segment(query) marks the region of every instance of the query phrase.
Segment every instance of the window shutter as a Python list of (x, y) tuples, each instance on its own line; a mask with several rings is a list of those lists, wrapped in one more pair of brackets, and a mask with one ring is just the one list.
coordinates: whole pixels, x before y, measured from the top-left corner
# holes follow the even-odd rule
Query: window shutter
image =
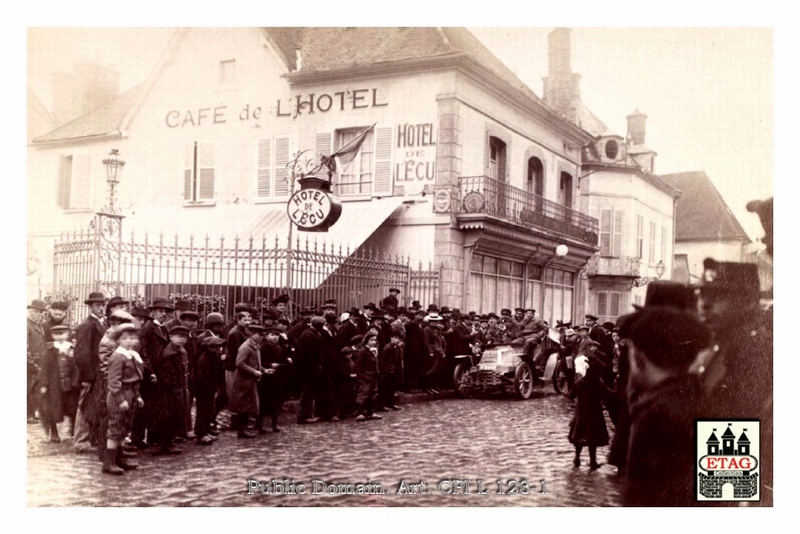
[(392, 159), (392, 127), (377, 127), (375, 137), (376, 141), (375, 150), (375, 165), (373, 187), (373, 195), (393, 195), (391, 157)]
[(185, 148), (184, 175), (184, 182), (183, 195), (184, 201), (193, 201), (193, 196), (194, 162), (195, 144), (193, 143)]
[(215, 182), (215, 162), (214, 145), (210, 143), (198, 144), (198, 166), (199, 172), (197, 200), (213, 200), (214, 196)]
[(600, 317), (606, 317), (608, 310), (608, 292), (598, 292), (597, 295), (597, 309), (596, 314)]
[(276, 197), (284, 197), (289, 195), (289, 173), (287, 167), (289, 160), (290, 144), (290, 140), (289, 136), (279, 136), (275, 138), (275, 176), (274, 193)]
[(609, 307), (608, 316), (615, 318), (620, 315), (620, 293), (609, 293)]
[(57, 185), (57, 206), (63, 209), (67, 209), (71, 206), (69, 204), (70, 182), (70, 177), (72, 162), (72, 158), (68, 156), (59, 156), (58, 184)]
[(316, 133), (316, 155), (317, 161), (320, 161), (321, 156), (330, 156), (332, 153), (332, 139), (333, 137), (331, 133), (325, 132), (327, 133)]
[(73, 170), (71, 178), (70, 207), (79, 208), (86, 208), (91, 206), (90, 196), (91, 176), (91, 158), (87, 153), (73, 157)]
[(601, 256), (609, 256), (611, 253), (612, 220), (612, 209), (604, 208), (600, 210), (600, 236)]
[(621, 255), (622, 232), (623, 224), (623, 211), (615, 209), (614, 214), (613, 231), (614, 233), (612, 241), (613, 245), (612, 250), (612, 256), (617, 257)]
[(258, 164), (257, 187), (257, 198), (265, 198), (271, 196), (271, 163), (272, 153), (271, 149), (272, 139), (262, 139), (258, 141)]

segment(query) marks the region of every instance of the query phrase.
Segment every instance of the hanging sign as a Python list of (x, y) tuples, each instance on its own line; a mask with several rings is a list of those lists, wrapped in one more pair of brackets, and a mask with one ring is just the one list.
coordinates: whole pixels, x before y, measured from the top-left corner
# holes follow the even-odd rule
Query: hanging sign
[(338, 198), (330, 193), (330, 183), (325, 180), (321, 180), (315, 177), (307, 177), (298, 181), (302, 188), (290, 197), (287, 206), (287, 212), (291, 221), (302, 231), (317, 232), (325, 232), (338, 221), (342, 210), (342, 206)]

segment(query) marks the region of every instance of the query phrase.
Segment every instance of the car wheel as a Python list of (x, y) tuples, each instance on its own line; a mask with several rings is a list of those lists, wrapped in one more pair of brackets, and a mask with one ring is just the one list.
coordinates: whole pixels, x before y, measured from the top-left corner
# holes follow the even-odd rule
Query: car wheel
[(460, 363), (455, 367), (453, 377), (453, 384), (456, 395), (463, 398), (469, 396), (469, 366), (465, 363)]
[(566, 365), (563, 360), (559, 360), (554, 371), (552, 379), (555, 391), (560, 394), (567, 395), (570, 389), (569, 379), (567, 373)]
[(523, 362), (517, 367), (514, 379), (515, 394), (522, 399), (529, 399), (531, 396), (533, 391), (534, 383), (533, 373), (530, 366), (527, 362)]

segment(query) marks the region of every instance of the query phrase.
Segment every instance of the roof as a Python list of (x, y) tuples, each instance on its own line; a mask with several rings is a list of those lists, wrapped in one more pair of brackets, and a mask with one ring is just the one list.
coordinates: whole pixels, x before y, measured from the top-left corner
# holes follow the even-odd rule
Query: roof
[(750, 441), (748, 437), (746, 435), (744, 431), (743, 431), (739, 439), (738, 440), (739, 443), (743, 442), (746, 443), (750, 443)]
[(708, 176), (703, 170), (690, 172), (660, 175), (660, 179), (682, 193), (676, 204), (675, 222), (676, 226), (675, 241), (710, 240), (724, 241), (733, 240), (751, 241), (748, 236)]
[(719, 439), (718, 439), (713, 431), (710, 437), (708, 439), (706, 443), (719, 443)]
[(301, 72), (330, 71), (360, 66), (391, 63), (417, 59), (454, 57), (464, 55), (488, 70), (496, 76), (539, 102), (540, 98), (502, 62), (493, 54), (466, 28), (409, 27), (405, 28), (375, 27), (313, 28), (309, 27), (285, 28), (266, 27), (265, 30), (281, 53), (286, 64), (293, 71), (297, 71), (296, 52), (300, 49), (301, 59)]
[(123, 119), (136, 102), (143, 86), (139, 85), (118, 96), (109, 102), (46, 134), (33, 139), (33, 144), (82, 139), (119, 133)]
[(613, 132), (579, 99), (575, 99), (575, 110), (576, 114), (575, 119), (576, 124), (595, 138), (603, 136), (618, 136)]
[(727, 427), (725, 431), (722, 435), (723, 438), (728, 437), (735, 437), (735, 436), (732, 431), (730, 426), (728, 427)]

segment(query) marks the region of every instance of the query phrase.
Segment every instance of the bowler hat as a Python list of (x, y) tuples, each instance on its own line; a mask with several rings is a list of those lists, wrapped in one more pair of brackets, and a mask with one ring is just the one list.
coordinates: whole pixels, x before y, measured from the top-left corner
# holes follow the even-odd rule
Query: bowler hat
[(378, 309), (373, 313), (372, 318), (373, 319), (381, 319), (385, 318), (385, 316), (382, 310)]
[(135, 306), (131, 311), (131, 315), (134, 317), (139, 317), (144, 319), (148, 319), (151, 317), (148, 309), (141, 307)]
[(647, 289), (644, 306), (634, 304), (633, 307), (638, 310), (645, 308), (661, 306), (667, 306), (680, 309), (691, 310), (696, 307), (696, 302), (695, 289), (691, 286), (677, 282), (667, 281), (652, 281), (647, 287)]
[(360, 344), (363, 340), (364, 336), (362, 335), (354, 335), (350, 340), (351, 345), (356, 345)]
[(35, 309), (43, 312), (47, 309), (45, 304), (44, 301), (35, 298), (27, 308), (28, 309)]
[(440, 311), (441, 311), (442, 314), (447, 314), (451, 313), (451, 311), (449, 307), (447, 306), (442, 306)]
[(377, 307), (375, 304), (375, 303), (370, 302), (368, 303), (361, 308), (366, 309), (370, 309), (374, 310), (378, 308)]
[(439, 312), (439, 307), (435, 304), (429, 304), (429, 306), (427, 308), (427, 312), (431, 313), (432, 312)]
[(612, 330), (614, 329), (615, 325), (613, 322), (607, 321), (602, 324), (603, 329)]
[(178, 300), (175, 304), (174, 308), (178, 311), (189, 311), (193, 309), (193, 306), (192, 301), (188, 300)]
[(281, 294), (272, 299), (270, 302), (273, 306), (280, 304), (285, 304), (289, 302), (290, 298), (288, 294)]
[(102, 292), (91, 292), (88, 298), (83, 302), (87, 305), (95, 303), (105, 303), (106, 299)]
[(184, 310), (186, 311), (181, 311), (179, 314), (179, 318), (180, 320), (187, 319), (193, 319), (199, 321), (200, 317), (200, 316), (197, 312), (190, 310)]
[(109, 331), (109, 337), (115, 342), (119, 340), (120, 336), (124, 333), (139, 333), (139, 328), (131, 323), (124, 323), (115, 327)]
[(210, 326), (216, 324), (224, 324), (225, 322), (223, 315), (219, 313), (214, 312), (210, 313), (206, 316), (205, 322), (206, 326)]
[(162, 297), (155, 297), (152, 302), (148, 309), (151, 310), (160, 309), (170, 311), (174, 310), (168, 298)]
[(400, 289), (392, 287), (389, 290), (390, 293), (395, 292), (399, 294), (401, 293)]
[(266, 331), (266, 327), (263, 326), (259, 324), (253, 323), (246, 326), (245, 330), (250, 332), (251, 333), (263, 333)]
[(189, 332), (188, 328), (182, 325), (176, 325), (169, 329), (169, 334), (170, 336), (175, 335), (184, 335), (188, 336)]
[(585, 317), (585, 318), (590, 320), (597, 321), (598, 319), (598, 317), (594, 315), (590, 314), (586, 314)]
[(126, 304), (126, 300), (123, 297), (119, 296), (113, 296), (105, 303), (108, 308), (116, 306), (123, 304)]
[(413, 300), (411, 304), (411, 307), (414, 308), (420, 308), (422, 307), (419, 301), (417, 300)]
[(63, 301), (55, 301), (50, 304), (50, 308), (53, 309), (61, 310), (65, 311), (69, 309), (69, 305), (67, 302)]

